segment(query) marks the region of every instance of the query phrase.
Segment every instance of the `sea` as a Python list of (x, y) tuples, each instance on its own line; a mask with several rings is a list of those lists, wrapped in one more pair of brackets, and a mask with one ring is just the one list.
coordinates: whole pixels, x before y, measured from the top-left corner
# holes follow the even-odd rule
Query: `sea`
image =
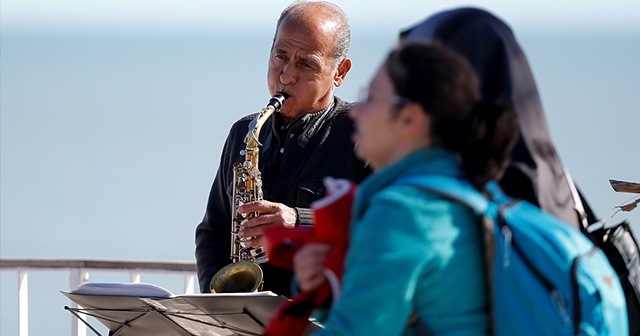
[[(222, 146), (230, 125), (243, 115), (260, 110), (269, 99), (266, 83), (267, 58), (272, 32), (249, 34), (212, 33), (208, 35), (22, 31), (1, 31), (0, 85), (1, 141), (0, 254), (2, 258), (33, 258), (168, 261), (194, 261), (194, 230), (204, 214), (209, 189), (215, 175)], [(561, 157), (597, 214), (611, 224), (629, 219), (636, 233), (640, 232), (640, 208), (625, 213), (618, 208), (637, 199), (640, 195), (614, 192), (608, 179), (640, 182), (640, 157), (638, 148), (640, 129), (640, 35), (636, 33), (541, 33), (533, 30), (516, 33), (537, 80), (554, 142)], [(69, 290), (68, 273), (31, 273), (29, 280), (30, 335), (70, 335), (72, 316), (63, 307), (71, 303), (59, 292)], [(359, 89), (365, 87), (386, 53), (396, 44), (396, 32), (378, 32), (374, 30), (355, 33), (350, 54), (354, 65), (343, 86), (335, 94), (347, 100), (356, 100)], [(18, 335), (17, 273), (3, 271), (0, 275), (0, 335)], [(158, 284), (177, 294), (181, 293), (182, 279), (142, 278), (143, 282)], [(128, 275), (91, 274), (91, 281), (128, 281)]]

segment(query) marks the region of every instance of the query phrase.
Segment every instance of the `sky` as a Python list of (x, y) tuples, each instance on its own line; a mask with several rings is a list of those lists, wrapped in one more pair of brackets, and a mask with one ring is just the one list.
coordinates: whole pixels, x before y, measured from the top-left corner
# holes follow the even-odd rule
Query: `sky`
[[(203, 213), (225, 132), (234, 120), (266, 103), (263, 94), (235, 100), (234, 112), (217, 111), (215, 92), (228, 94), (235, 87), (264, 92), (265, 56), (277, 16), (290, 1), (144, 0), (1, 0), (0, 5), (0, 66), (2, 110), (0, 244), (1, 257), (130, 259), (193, 261), (193, 232)], [(640, 0), (585, 1), (581, 0), (497, 1), (336, 0), (352, 23), (354, 68), (338, 94), (353, 99), (397, 36), (397, 32), (437, 11), (464, 5), (483, 7), (506, 20), (519, 36), (536, 77), (553, 137), (562, 158), (601, 216), (610, 219), (615, 206), (632, 199), (632, 195), (615, 194), (607, 184), (608, 177), (640, 182), (640, 160), (637, 154), (640, 97), (637, 79), (640, 75)], [(255, 43), (255, 55), (238, 55), (224, 45), (213, 46), (204, 45), (235, 37)], [(19, 36), (65, 36), (69, 34), (87, 37), (80, 46), (63, 38), (40, 41)], [(159, 47), (154, 36), (173, 36), (186, 42)], [(617, 214), (613, 222), (626, 217), (639, 226), (640, 210), (627, 214)], [(222, 67), (239, 69), (233, 78), (216, 78)], [(371, 47), (371, 35), (381, 43), (364, 51), (358, 44), (363, 37)], [(15, 59), (17, 49), (32, 50), (23, 63)], [(592, 45), (584, 36), (603, 36), (605, 43)], [(42, 116), (36, 112), (56, 107), (56, 114)], [(56, 68), (54, 60), (78, 66)], [(23, 72), (15, 73), (8, 65), (19, 64)], [(223, 130), (214, 134), (206, 133), (215, 126)], [(210, 64), (213, 58), (226, 60), (221, 64)], [(69, 43), (62, 53), (59, 43)], [(114, 43), (122, 50), (108, 50)], [(135, 229), (145, 230), (141, 239)], [(194, 46), (193, 42), (205, 41), (202, 46)], [(103, 36), (122, 38), (116, 42)], [(84, 141), (91, 149), (82, 148)]]
[[(246, 29), (252, 32), (257, 27), (272, 27), (273, 20), (290, 1), (273, 1), (257, 0), (243, 1), (195, 0), (95, 0), (91, 1), (75, 0), (54, 1), (42, 0), (3, 0), (1, 4), (3, 28), (18, 27), (25, 29), (74, 29), (91, 30), (194, 31), (199, 32), (228, 27), (239, 30)], [(624, 31), (639, 30), (640, 3), (635, 0), (592, 1), (570, 0), (557, 1), (551, 0), (525, 1), (494, 0), (478, 1), (465, 1), (435, 0), (431, 1), (403, 0), (390, 2), (385, 0), (339, 0), (334, 2), (344, 10), (355, 27), (362, 26), (382, 28), (421, 20), (426, 14), (442, 9), (462, 5), (471, 5), (489, 8), (524, 30), (528, 29), (544, 31), (563, 30)]]

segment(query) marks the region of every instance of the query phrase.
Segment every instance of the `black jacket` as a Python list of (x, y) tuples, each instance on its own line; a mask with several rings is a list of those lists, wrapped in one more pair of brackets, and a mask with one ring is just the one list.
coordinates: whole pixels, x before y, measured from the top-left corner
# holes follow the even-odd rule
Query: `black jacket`
[[(354, 145), (351, 138), (354, 129), (352, 121), (348, 116), (348, 110), (354, 106), (334, 96), (333, 104), (325, 111), (307, 115), (291, 123), (284, 129), (281, 116), (276, 113), (263, 125), (259, 139), (263, 145), (260, 149), (259, 168), (262, 174), (264, 199), (270, 201), (282, 203), (298, 210), (300, 225), (312, 225), (310, 204), (324, 196), (325, 192), (322, 181), (325, 176), (345, 178), (358, 183), (371, 173), (369, 168), (355, 156)], [(232, 127), (225, 143), (217, 173), (211, 189), (205, 216), (196, 229), (196, 250), (197, 270), (201, 292), (209, 292), (209, 283), (214, 274), (222, 267), (230, 263), (231, 199), (233, 176), (232, 167), (234, 163), (243, 162), (245, 158), (241, 152), (245, 146), (243, 141), (248, 129), (249, 123), (255, 118), (254, 114), (240, 119)], [(282, 295), (289, 296), (292, 276), (292, 272), (271, 266), (267, 263), (261, 265), (264, 272), (264, 290), (269, 290)]]

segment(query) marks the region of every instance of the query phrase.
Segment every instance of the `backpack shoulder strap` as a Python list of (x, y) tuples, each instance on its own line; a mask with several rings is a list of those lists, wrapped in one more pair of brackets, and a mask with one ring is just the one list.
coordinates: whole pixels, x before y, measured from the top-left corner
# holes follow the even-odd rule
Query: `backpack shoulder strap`
[(489, 204), (488, 199), (466, 180), (452, 177), (440, 176), (408, 176), (398, 181), (399, 184), (415, 186), (419, 188), (424, 189), (463, 204), (467, 206), (479, 214), (486, 214)]

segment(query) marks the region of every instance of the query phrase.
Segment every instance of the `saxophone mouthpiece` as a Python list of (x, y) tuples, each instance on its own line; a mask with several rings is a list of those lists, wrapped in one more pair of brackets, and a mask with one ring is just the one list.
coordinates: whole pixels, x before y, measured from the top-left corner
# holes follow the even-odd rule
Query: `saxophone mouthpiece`
[(286, 93), (282, 92), (278, 92), (270, 99), (268, 105), (266, 106), (273, 106), (276, 111), (280, 109), (281, 108), (284, 101), (288, 96)]

